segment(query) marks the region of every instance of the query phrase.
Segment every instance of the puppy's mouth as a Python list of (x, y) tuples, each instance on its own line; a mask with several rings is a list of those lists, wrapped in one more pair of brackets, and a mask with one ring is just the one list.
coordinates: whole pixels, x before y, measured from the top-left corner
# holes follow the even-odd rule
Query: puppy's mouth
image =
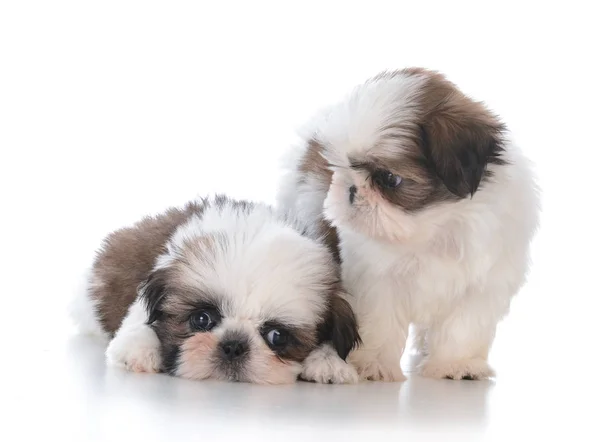
[(216, 377), (219, 377), (228, 381), (237, 382), (248, 382), (247, 370), (246, 366), (249, 358), (246, 358), (246, 361), (232, 361), (234, 362), (224, 361), (220, 360), (215, 362), (215, 372), (220, 374)]

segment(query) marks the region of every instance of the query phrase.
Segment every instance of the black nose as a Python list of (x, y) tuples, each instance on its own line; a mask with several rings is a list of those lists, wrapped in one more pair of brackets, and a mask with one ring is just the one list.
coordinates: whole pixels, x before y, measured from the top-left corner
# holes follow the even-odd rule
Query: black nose
[(357, 191), (357, 187), (355, 185), (351, 185), (349, 189), (349, 200), (350, 204), (353, 204), (355, 197), (355, 195)]
[(228, 340), (228, 341), (221, 343), (221, 352), (225, 358), (231, 361), (236, 359), (244, 355), (247, 351), (247, 346), (245, 343), (238, 340)]

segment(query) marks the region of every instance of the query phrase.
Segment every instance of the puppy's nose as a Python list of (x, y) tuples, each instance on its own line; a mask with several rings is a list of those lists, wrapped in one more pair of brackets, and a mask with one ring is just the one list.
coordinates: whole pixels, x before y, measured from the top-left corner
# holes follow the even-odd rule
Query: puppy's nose
[(350, 204), (353, 204), (355, 197), (355, 195), (357, 191), (357, 187), (354, 185), (353, 185), (349, 187), (349, 200)]
[(247, 351), (247, 346), (244, 342), (237, 340), (228, 340), (228, 341), (221, 343), (221, 351), (224, 357), (229, 360), (232, 361), (239, 358), (244, 355)]

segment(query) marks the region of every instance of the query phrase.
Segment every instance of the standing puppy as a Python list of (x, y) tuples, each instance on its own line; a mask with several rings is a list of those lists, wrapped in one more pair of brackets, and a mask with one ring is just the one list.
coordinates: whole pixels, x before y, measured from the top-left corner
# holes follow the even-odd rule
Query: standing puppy
[(538, 223), (538, 191), (527, 159), (509, 139), (505, 126), (482, 104), (467, 97), (441, 75), (421, 68), (381, 73), (355, 89), (345, 100), (330, 108), (314, 121), (300, 150), (295, 150), (290, 173), (286, 176), (279, 198), (280, 205), (296, 212), (321, 229), (334, 252), (339, 244), (343, 282), (351, 293), (364, 345), (349, 356), (362, 379), (393, 381), (405, 379), (399, 365), (411, 323), (416, 331), (416, 343), (425, 357), (420, 368), (423, 375), (436, 378), (481, 379), (494, 375), (486, 359), (499, 321), (508, 313), (510, 301), (524, 283), (527, 271), (530, 242)]
[[(359, 340), (354, 316), (341, 288), (339, 268), (326, 247), (289, 217), (280, 216), (267, 206), (218, 197), (212, 200), (197, 200), (180, 209), (174, 208), (156, 217), (148, 217), (131, 227), (119, 230), (107, 237), (93, 265), (88, 292), (80, 298), (79, 321), (86, 328), (108, 336), (111, 340), (107, 350), (108, 363), (133, 371), (144, 372), (162, 371), (189, 379), (215, 379), (270, 384), (293, 383), (301, 373), (307, 379), (322, 382), (355, 382), (355, 372), (343, 360)], [(338, 376), (334, 379), (317, 364), (322, 355), (336, 354)]]

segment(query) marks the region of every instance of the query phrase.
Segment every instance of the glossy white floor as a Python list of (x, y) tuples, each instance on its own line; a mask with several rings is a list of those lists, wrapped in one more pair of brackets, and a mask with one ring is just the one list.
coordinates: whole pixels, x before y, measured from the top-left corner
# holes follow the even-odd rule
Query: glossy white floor
[[(572, 1), (564, 6), (515, 2), (436, 5), (370, 1), (359, 6), (281, 2), (213, 5), (121, 1), (85, 2), (1, 2), (0, 13), (0, 146), (2, 150), (0, 238), (1, 299), (0, 440), (236, 440), (262, 440), (281, 436), (286, 440), (389, 439), (544, 440), (552, 436), (577, 440), (598, 440), (598, 273), (599, 228), (597, 165), (600, 159), (597, 131), (599, 71), (593, 41), (600, 41), (591, 6)], [(198, 195), (221, 191), (237, 197), (273, 201), (279, 156), (288, 147), (295, 127), (320, 106), (381, 69), (417, 65), (443, 70), (468, 93), (485, 101), (504, 118), (529, 156), (536, 162), (544, 193), (542, 227), (534, 245), (530, 281), (514, 301), (511, 314), (500, 326), (491, 358), (499, 377), (491, 382), (433, 381), (411, 374), (404, 384), (367, 383), (355, 386), (297, 385), (278, 387), (184, 381), (160, 375), (136, 375), (105, 368), (102, 344), (74, 333), (64, 311), (101, 239), (108, 231)]]

